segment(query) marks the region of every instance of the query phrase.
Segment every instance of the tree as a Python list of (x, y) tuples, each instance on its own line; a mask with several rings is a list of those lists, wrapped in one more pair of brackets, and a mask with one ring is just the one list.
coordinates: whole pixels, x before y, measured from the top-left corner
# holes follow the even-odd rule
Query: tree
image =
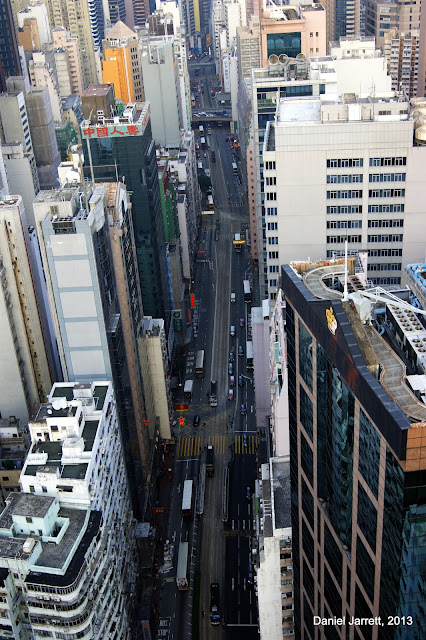
[(207, 191), (211, 186), (211, 179), (203, 173), (198, 174), (198, 181), (200, 188), (202, 192), (207, 192)]

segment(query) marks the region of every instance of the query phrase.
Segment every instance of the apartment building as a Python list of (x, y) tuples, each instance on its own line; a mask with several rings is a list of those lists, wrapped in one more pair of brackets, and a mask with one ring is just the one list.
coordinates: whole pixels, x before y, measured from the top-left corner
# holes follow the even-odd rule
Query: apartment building
[(106, 34), (102, 44), (103, 50), (102, 73), (102, 82), (106, 84), (111, 82), (114, 86), (115, 97), (122, 100), (124, 104), (143, 100), (143, 89), (142, 72), (138, 47), (138, 38), (136, 32), (133, 31), (122, 22), (118, 21)]
[(21, 475), (22, 493), (11, 493), (0, 518), (1, 632), (4, 637), (28, 639), (36, 637), (85, 638), (130, 638), (130, 620), (135, 592), (135, 544), (132, 514), (120, 440), (115, 396), (110, 382), (94, 382), (85, 384), (63, 383), (53, 385), (47, 403), (37, 406), (30, 422), (32, 445)]

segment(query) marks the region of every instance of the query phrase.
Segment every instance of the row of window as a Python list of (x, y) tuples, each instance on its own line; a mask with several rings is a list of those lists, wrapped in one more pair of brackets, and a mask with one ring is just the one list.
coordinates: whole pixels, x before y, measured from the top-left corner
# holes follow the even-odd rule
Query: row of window
[(267, 215), (272, 216), (277, 216), (277, 207), (267, 207)]
[(327, 221), (327, 229), (333, 229), (362, 228), (362, 220), (340, 220), (336, 221)]
[(386, 173), (384, 174), (369, 174), (369, 182), (375, 183), (380, 182), (406, 182), (406, 173)]
[[(327, 168), (361, 167), (363, 167), (363, 158), (342, 158), (338, 159), (327, 159)], [(406, 166), (406, 157), (380, 157), (378, 158), (369, 158), (369, 166)]]
[(361, 243), (361, 235), (346, 235), (340, 236), (327, 236), (327, 243), (334, 244), (332, 243), (336, 244), (345, 243), (346, 239), (348, 242), (355, 243)]
[(382, 235), (368, 235), (367, 237), (367, 241), (372, 243), (393, 242), (402, 242), (403, 238), (403, 234), (384, 234)]
[(266, 161), (265, 164), (265, 169), (268, 170), (274, 170), (276, 169), (276, 165), (275, 161)]
[(278, 237), (268, 237), (268, 244), (271, 245), (278, 245)]
[(369, 191), (369, 197), (371, 198), (382, 197), (380, 198), (397, 197), (405, 197), (405, 189), (373, 189)]
[(278, 228), (278, 224), (277, 222), (267, 223), (267, 228), (269, 231), (273, 230), (277, 230)]
[(341, 175), (335, 174), (327, 175), (327, 184), (354, 183), (363, 183), (363, 174), (349, 174)]
[(337, 206), (327, 206), (327, 214), (362, 214), (362, 205), (339, 205)]
[(368, 269), (371, 271), (397, 271), (401, 270), (402, 264), (400, 263), (373, 263), (368, 265)]
[(269, 272), (272, 273), (278, 273), (279, 271), (279, 265), (270, 265), (269, 268)]
[(266, 177), (266, 185), (268, 186), (272, 186), (276, 185), (276, 176), (271, 176), (273, 177)]
[(266, 200), (271, 201), (276, 201), (277, 199), (277, 193), (275, 192), (266, 192)]
[(369, 257), (402, 257), (402, 249), (400, 248), (398, 249), (369, 249), (368, 253)]
[(382, 278), (370, 278), (371, 282), (374, 286), (391, 285), (397, 285), (401, 284), (401, 278), (399, 277), (384, 277)]
[(401, 204), (382, 204), (368, 205), (368, 213), (403, 213), (405, 208), (405, 204), (399, 203)]
[(369, 220), (368, 223), (368, 227), (371, 228), (377, 228), (398, 227), (402, 228), (404, 225), (404, 220), (402, 219), (384, 219), (382, 220)]
[(278, 251), (273, 251), (268, 253), (268, 258), (271, 259), (277, 259), (279, 258), (279, 254)]
[(341, 198), (345, 199), (362, 198), (362, 194), (363, 194), (362, 190), (340, 190), (336, 191), (327, 191), (327, 199), (336, 199)]

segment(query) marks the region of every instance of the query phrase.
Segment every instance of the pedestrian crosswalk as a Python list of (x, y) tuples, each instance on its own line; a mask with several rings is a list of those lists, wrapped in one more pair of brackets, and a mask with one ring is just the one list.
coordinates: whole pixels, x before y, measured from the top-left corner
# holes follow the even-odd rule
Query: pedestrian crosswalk
[(229, 451), (229, 447), (232, 441), (235, 454), (256, 454), (257, 436), (249, 435), (244, 436), (242, 435), (227, 436), (223, 435), (214, 435), (203, 437), (197, 435), (193, 436), (184, 436), (178, 438), (177, 447), (177, 458), (195, 457), (200, 455), (203, 446), (213, 445), (216, 455), (223, 455)]

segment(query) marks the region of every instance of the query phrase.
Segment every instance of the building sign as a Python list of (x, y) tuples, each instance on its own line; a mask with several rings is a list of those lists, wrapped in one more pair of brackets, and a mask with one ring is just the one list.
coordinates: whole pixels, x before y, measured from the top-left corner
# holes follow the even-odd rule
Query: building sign
[(126, 137), (135, 136), (142, 136), (145, 129), (146, 123), (141, 124), (129, 124), (125, 125), (121, 124), (108, 125), (104, 126), (98, 125), (92, 125), (81, 128), (82, 132), (82, 137), (91, 139), (96, 138)]
[[(188, 411), (189, 409), (189, 404), (176, 404), (175, 407), (175, 411)], [(183, 418), (182, 419), (183, 421)]]
[(333, 336), (335, 333), (337, 329), (337, 321), (334, 315), (334, 313), (332, 307), (328, 308), (330, 309), (326, 309), (326, 315), (328, 327)]
[(202, 210), (201, 213), (202, 216), (214, 215), (214, 210)]

